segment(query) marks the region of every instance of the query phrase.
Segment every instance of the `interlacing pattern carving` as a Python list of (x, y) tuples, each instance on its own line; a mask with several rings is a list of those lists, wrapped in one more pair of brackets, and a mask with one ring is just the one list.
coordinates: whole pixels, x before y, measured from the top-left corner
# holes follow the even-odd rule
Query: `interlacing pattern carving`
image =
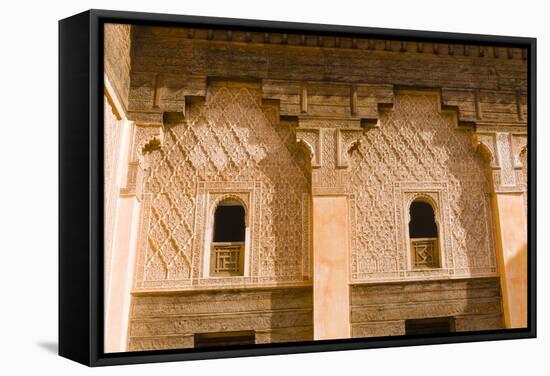
[[(405, 243), (406, 231), (398, 231), (402, 224), (397, 222), (395, 208), (402, 204), (396, 196), (394, 184), (400, 181), (409, 187), (417, 185), (419, 189), (445, 182), (440, 191), (448, 198), (440, 209), (449, 218), (450, 228), (445, 246), (452, 249), (444, 249), (452, 263), (444, 274), (465, 275), (496, 274), (496, 267), (489, 201), (485, 162), (472, 144), (472, 130), (456, 128), (456, 114), (440, 111), (439, 99), (436, 94), (404, 92), (396, 96), (393, 110), (380, 113), (380, 128), (369, 129), (363, 136), (362, 142), (352, 154), (350, 159), (349, 190), (351, 194), (351, 219), (352, 229), (351, 272), (352, 280), (385, 280), (412, 276), (406, 273), (410, 268), (407, 262)], [(423, 272), (423, 278), (436, 277), (443, 271)]]
[(498, 193), (513, 192), (517, 193), (525, 190), (526, 186), (522, 177), (523, 171), (523, 167), (520, 155), (526, 147), (527, 141), (527, 136), (525, 129), (517, 127), (478, 127), (474, 139), (475, 143), (489, 160), (490, 171), (492, 175), (492, 187), (493, 191)]
[[(176, 286), (183, 286), (198, 278), (200, 258), (193, 257), (193, 253), (203, 249), (203, 239), (197, 239), (198, 226), (207, 223), (201, 216), (204, 200), (197, 195), (200, 181), (222, 185), (226, 182), (253, 182), (261, 194), (260, 209), (254, 220), (261, 222), (254, 236), (260, 239), (251, 250), (259, 259), (259, 269), (252, 269), (254, 281), (286, 282), (304, 280), (303, 264), (309, 252), (309, 231), (305, 230), (309, 222), (309, 210), (304, 213), (303, 206), (310, 188), (307, 155), (297, 145), (291, 127), (277, 124), (277, 108), (273, 106), (262, 106), (260, 91), (249, 87), (215, 85), (209, 88), (205, 102), (193, 104), (184, 120), (176, 124), (165, 125), (163, 146), (145, 155), (148, 168), (145, 175), (144, 198), (144, 210), (150, 206), (146, 219), (142, 221), (142, 230), (147, 238), (139, 252), (145, 253), (141, 273), (138, 269), (138, 287), (146, 287), (150, 281), (177, 281)], [(167, 286), (165, 282), (156, 285)]]
[(497, 184), (504, 186), (515, 186), (516, 182), (514, 170), (513, 165), (513, 153), (511, 149), (511, 138), (510, 134), (506, 133), (497, 133), (496, 136), (497, 151), (499, 155), (500, 165), (501, 171), (500, 180)]

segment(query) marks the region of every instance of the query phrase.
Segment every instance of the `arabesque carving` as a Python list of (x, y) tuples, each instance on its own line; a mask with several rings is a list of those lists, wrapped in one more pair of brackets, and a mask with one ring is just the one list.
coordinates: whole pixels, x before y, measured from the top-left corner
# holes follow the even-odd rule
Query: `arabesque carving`
[[(309, 197), (310, 185), (307, 156), (298, 146), (291, 127), (278, 124), (278, 110), (274, 105), (262, 104), (260, 91), (248, 85), (243, 87), (221, 84), (210, 85), (205, 102), (193, 104), (184, 118), (174, 124), (165, 124), (162, 146), (143, 156), (146, 165), (139, 246), (136, 288), (184, 288), (196, 283), (206, 286), (257, 284), (302, 283), (310, 277), (309, 264)], [(254, 217), (252, 227), (253, 237), (251, 273), (249, 277), (219, 278), (203, 278), (200, 273), (201, 257), (205, 238), (204, 229), (208, 212), (207, 196), (213, 192), (228, 194), (234, 189), (236, 194), (243, 191), (242, 184), (251, 193)], [(137, 140), (148, 140), (158, 136), (156, 128), (142, 128), (136, 135)]]
[(521, 156), (527, 146), (527, 134), (525, 129), (518, 128), (494, 127), (479, 127), (474, 136), (474, 143), (483, 150), (486, 157), (489, 161), (489, 166), (492, 177), (493, 192), (522, 192), (526, 190), (526, 185), (523, 177), (527, 164), (522, 163)]
[[(472, 147), (471, 139), (473, 131), (469, 128), (457, 128), (456, 112), (442, 111), (438, 95), (434, 93), (401, 91), (396, 96), (393, 110), (381, 112), (380, 127), (371, 129), (364, 133), (361, 143), (351, 155), (349, 182), (352, 233), (351, 238), (351, 280), (357, 282), (420, 278), (424, 279), (457, 276), (496, 275), (496, 265), (489, 200), (489, 194), (483, 157)], [(440, 269), (414, 272), (409, 270), (405, 237), (407, 229), (403, 219), (407, 194), (416, 192), (431, 192), (438, 201), (443, 239), (442, 251), (445, 256), (445, 267)]]

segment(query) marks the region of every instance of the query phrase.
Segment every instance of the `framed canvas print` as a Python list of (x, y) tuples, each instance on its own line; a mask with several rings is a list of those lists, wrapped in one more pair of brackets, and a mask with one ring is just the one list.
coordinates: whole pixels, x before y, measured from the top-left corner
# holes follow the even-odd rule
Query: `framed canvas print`
[(535, 199), (536, 39), (494, 36), (91, 10), (59, 22), (60, 123), (59, 354), (90, 366), (103, 365), (535, 337)]

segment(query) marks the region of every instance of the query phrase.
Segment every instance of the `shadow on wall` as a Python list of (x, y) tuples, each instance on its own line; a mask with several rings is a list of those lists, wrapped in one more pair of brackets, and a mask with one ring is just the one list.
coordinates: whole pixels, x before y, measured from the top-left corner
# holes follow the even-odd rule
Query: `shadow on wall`
[[(311, 190), (310, 171), (310, 158), (297, 143), (292, 129), (296, 124), (289, 121), (282, 121), (273, 128), (273, 135), (279, 139), (272, 145), (273, 149), (258, 163), (257, 168), (264, 174), (263, 190), (269, 190), (269, 193), (262, 191), (264, 196), (261, 221), (265, 231), (269, 233), (270, 239), (262, 239), (263, 244), (270, 244), (271, 250), (264, 249), (256, 250), (257, 254), (262, 257), (262, 251), (274, 252), (271, 262), (275, 265), (265, 266), (270, 269), (283, 280), (289, 277), (293, 279), (306, 276), (302, 275), (302, 254), (304, 250), (299, 248), (308, 243), (301, 238), (307, 235), (302, 232), (303, 216), (302, 207), (303, 201), (302, 194), (309, 194)], [(266, 124), (268, 128), (272, 124)]]
[[(449, 210), (454, 211), (453, 207), (459, 209), (450, 216), (455, 218), (454, 223), (463, 229), (453, 234), (453, 227), (446, 236), (451, 238), (456, 248), (458, 239), (464, 248), (461, 261), (456, 249), (451, 250), (455, 268), (465, 268), (474, 274), (474, 279), (468, 280), (462, 312), (458, 313), (456, 324), (456, 331), (468, 331), (502, 329), (504, 325), (501, 285), (496, 274), (494, 278), (475, 278), (476, 273), (486, 274), (498, 271), (493, 210), (490, 197), (492, 182), (489, 157), (486, 150), (482, 148), (477, 149), (471, 141), (472, 135), (468, 127), (458, 124), (457, 114), (452, 110), (442, 110), (440, 115), (447, 119), (447, 124), (455, 123), (451, 129), (451, 139), (455, 142), (449, 143), (446, 133), (450, 130), (441, 129), (435, 140), (434, 146), (446, 148), (450, 156), (445, 164), (448, 173), (449, 191)], [(457, 234), (463, 234), (462, 238), (456, 238)]]
[[(299, 251), (293, 247), (311, 243), (312, 242), (297, 241), (299, 236), (307, 236), (302, 233), (303, 213), (300, 209), (303, 197), (295, 196), (311, 192), (311, 158), (306, 149), (297, 143), (293, 129), (297, 125), (294, 121), (287, 119), (281, 120), (274, 129), (281, 143), (281, 147), (287, 149), (276, 152), (267, 153), (266, 157), (258, 163), (258, 167), (262, 172), (273, 189), (267, 204), (271, 206), (272, 218), (262, 218), (262, 223), (269, 222), (272, 227), (272, 245), (277, 255), (276, 259), (293, 254), (298, 257), (295, 261), (295, 272), (300, 274), (303, 270), (301, 263), (303, 248)], [(312, 287), (269, 292), (270, 312), (267, 319), (266, 325), (269, 329), (262, 332), (256, 333), (256, 343), (278, 343), (313, 340), (313, 300)], [(290, 265), (282, 263), (274, 266), (276, 272), (282, 272), (283, 276)], [(289, 246), (288, 238), (294, 241)], [(263, 250), (256, 250), (260, 255)], [(263, 215), (266, 208), (262, 208)], [(303, 278), (310, 277), (303, 274)]]
[(42, 342), (37, 342), (36, 345), (41, 348), (47, 352), (52, 353), (50, 354), (57, 355), (58, 353), (58, 343), (56, 342), (40, 341)]

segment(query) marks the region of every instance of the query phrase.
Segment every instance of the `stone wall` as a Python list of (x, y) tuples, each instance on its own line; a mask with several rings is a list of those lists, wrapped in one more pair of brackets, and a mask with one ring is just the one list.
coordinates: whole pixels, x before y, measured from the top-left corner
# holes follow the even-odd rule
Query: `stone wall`
[(500, 286), (498, 278), (481, 278), (477, 279), (459, 280), (363, 285), (352, 285), (350, 290), (351, 298), (351, 319), (352, 337), (367, 337), (397, 335), (405, 335), (405, 320), (451, 316), (455, 318), (455, 331), (468, 331), (498, 329), (504, 328), (502, 315)]
[(292, 288), (289, 289), (225, 290), (186, 292), (140, 295), (134, 295), (132, 302), (129, 330), (129, 351), (182, 348), (193, 347), (194, 334), (198, 333), (255, 330), (256, 343), (304, 341), (313, 340), (312, 315), (312, 288)]

